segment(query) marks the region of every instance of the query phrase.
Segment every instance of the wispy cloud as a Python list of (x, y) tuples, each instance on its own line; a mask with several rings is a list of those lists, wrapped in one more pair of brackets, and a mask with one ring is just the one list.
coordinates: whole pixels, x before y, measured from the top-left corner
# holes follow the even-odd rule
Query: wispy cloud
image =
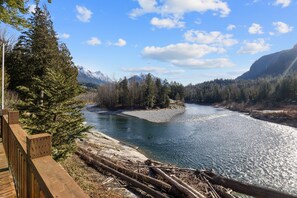
[(174, 44), (168, 45), (164, 47), (150, 46), (148, 46), (144, 48), (142, 53), (144, 57), (153, 59), (167, 62), (172, 60), (181, 59), (196, 58), (200, 58), (210, 53), (224, 53), (225, 51), (226, 50), (220, 47), (214, 47), (206, 45), (202, 45), (185, 43), (177, 43), (179, 44)]
[(117, 42), (113, 42), (109, 41), (108, 40), (107, 45), (114, 46), (123, 47), (127, 45), (127, 44), (126, 40), (125, 40), (121, 38), (119, 38)]
[(250, 41), (245, 41), (244, 40), (243, 45), (238, 51), (239, 54), (254, 54), (267, 51), (271, 49), (270, 48), (271, 45), (266, 43), (264, 39), (256, 39), (258, 40)]
[(290, 26), (287, 24), (283, 22), (279, 21), (277, 22), (273, 22), (273, 24), (275, 27), (275, 29), (278, 33), (283, 34), (287, 33), (292, 31), (294, 27)]
[(114, 44), (117, 46), (122, 47), (126, 45), (127, 43), (125, 40), (120, 38), (120, 40), (119, 38), (117, 43)]
[(248, 32), (251, 34), (263, 34), (264, 32), (263, 33), (263, 28), (260, 24), (254, 23), (249, 27)]
[(231, 31), (237, 28), (236, 27), (234, 24), (229, 24), (226, 29), (229, 31)]
[(58, 38), (63, 39), (67, 39), (71, 36), (69, 34), (65, 33), (61, 33), (57, 35)]
[(101, 42), (97, 37), (93, 37), (86, 41), (87, 44), (93, 46), (100, 45), (101, 43)]
[(177, 28), (181, 28), (185, 27), (185, 23), (178, 20), (180, 19), (176, 18), (174, 19), (168, 18), (166, 18), (160, 19), (156, 17), (153, 17), (150, 22), (151, 24), (152, 25), (158, 28), (164, 28), (168, 29)]
[(182, 17), (186, 13), (192, 12), (196, 12), (203, 13), (207, 11), (212, 11), (216, 13), (219, 13), (221, 17), (226, 17), (224, 16), (230, 15), (229, 14), (231, 10), (228, 5), (227, 2), (220, 0), (207, 0), (209, 1), (201, 0), (185, 0), (181, 1), (173, 0), (160, 1), (158, 4), (157, 0), (137, 0), (139, 4), (140, 7), (138, 8), (133, 9), (131, 13), (130, 12), (130, 17), (134, 18), (148, 13), (155, 13), (159, 14), (163, 16), (168, 15)]
[(141, 73), (150, 73), (166, 75), (175, 75), (179, 74), (184, 73), (184, 70), (173, 70), (161, 67), (156, 67), (148, 66), (146, 67), (130, 68), (122, 68), (122, 71), (136, 74)]
[(208, 32), (197, 30), (188, 30), (184, 35), (185, 40), (189, 42), (193, 42), (203, 44), (211, 44), (217, 46), (232, 46), (238, 43), (239, 42), (235, 39), (234, 39), (232, 34), (222, 34), (221, 32), (217, 31)]
[(279, 5), (283, 7), (287, 7), (291, 4), (291, 0), (276, 0), (273, 5), (278, 6)]
[(177, 44), (173, 44), (163, 47), (149, 46), (144, 48), (142, 53), (143, 57), (170, 63), (175, 66), (186, 68), (195, 69), (216, 68), (229, 67), (234, 65), (228, 58), (203, 59), (204, 56), (211, 53), (220, 54), (225, 52), (225, 48), (206, 45), (202, 45), (185, 43), (179, 43)]
[(79, 21), (83, 22), (87, 23), (85, 22), (90, 22), (91, 17), (93, 13), (91, 12), (92, 11), (83, 6), (76, 5), (76, 10), (77, 14), (76, 16)]

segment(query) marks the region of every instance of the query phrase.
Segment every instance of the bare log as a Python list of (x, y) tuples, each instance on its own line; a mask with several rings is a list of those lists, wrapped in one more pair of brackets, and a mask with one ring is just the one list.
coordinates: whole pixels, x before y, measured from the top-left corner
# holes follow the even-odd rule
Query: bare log
[(151, 163), (150, 168), (164, 178), (169, 183), (174, 186), (180, 191), (186, 195), (191, 198), (200, 198), (197, 196), (191, 191), (174, 180), (169, 176), (161, 170), (160, 169), (155, 167), (154, 167)]
[(199, 174), (205, 174), (208, 179), (211, 183), (223, 186), (223, 187), (232, 189), (232, 190), (246, 195), (253, 196), (259, 198), (269, 198), (273, 197), (276, 198), (297, 198), (297, 196), (288, 194), (286, 193), (271, 189), (254, 185), (249, 184), (231, 179), (225, 177), (219, 176), (211, 172), (205, 172), (207, 171), (198, 173)]
[(226, 198), (235, 198), (235, 196), (234, 196), (228, 192), (227, 192), (225, 188), (224, 190), (224, 187), (216, 185), (213, 186), (216, 191), (221, 197)]
[(171, 176), (171, 177), (176, 180), (176, 181), (182, 185), (187, 188), (195, 194), (200, 198), (206, 198), (206, 197), (196, 190), (191, 186), (187, 184), (183, 181), (174, 175)]
[(155, 197), (165, 198), (169, 198), (168, 196), (163, 194), (160, 192), (153, 189), (142, 183), (141, 183), (134, 179), (114, 169), (107, 166), (102, 163), (97, 161), (90, 157), (85, 154), (81, 153), (82, 152), (77, 152), (78, 155), (88, 164), (96, 168), (100, 167), (107, 171), (124, 180), (136, 187)]
[(82, 148), (78, 148), (78, 151), (82, 151), (80, 152), (86, 154), (91, 157), (95, 160), (104, 164), (120, 172), (141, 182), (144, 182), (150, 184), (167, 193), (175, 196), (179, 196), (180, 194), (178, 190), (170, 185), (166, 183), (151, 177), (145, 175), (140, 173), (135, 172), (119, 166), (110, 161), (99, 156), (93, 154)]

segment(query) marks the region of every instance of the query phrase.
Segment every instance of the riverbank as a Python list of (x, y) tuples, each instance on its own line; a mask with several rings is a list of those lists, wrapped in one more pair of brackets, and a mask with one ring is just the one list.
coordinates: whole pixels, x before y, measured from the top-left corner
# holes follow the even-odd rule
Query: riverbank
[[(185, 182), (193, 188), (204, 197), (211, 197), (212, 187), (204, 179), (197, 176), (197, 171), (189, 169), (182, 169), (169, 164), (148, 160), (147, 157), (135, 148), (123, 144), (119, 141), (97, 131), (90, 131), (92, 132), (85, 133), (86, 137), (77, 142), (78, 150), (77, 154), (74, 155), (61, 164), (90, 197), (127, 197), (131, 198), (140, 197), (152, 197), (138, 188), (134, 187), (127, 182), (111, 174), (105, 170), (95, 165), (93, 167), (89, 160), (85, 161), (78, 152), (83, 151), (83, 155), (91, 156), (94, 155), (103, 160), (107, 160), (117, 166), (125, 169), (129, 171), (148, 176), (148, 175), (152, 176), (152, 172), (148, 169), (148, 161), (153, 163), (156, 167), (159, 167), (174, 178), (178, 178)], [(155, 178), (166, 186), (170, 187), (162, 177), (154, 175)], [(221, 187), (219, 187), (220, 191), (227, 193), (231, 192)], [(172, 196), (175, 197), (180, 197), (181, 193), (179, 196)], [(217, 188), (218, 186), (212, 186)], [(177, 193), (179, 192), (175, 191), (173, 192)]]
[(219, 107), (243, 113), (252, 117), (253, 118), (270, 122), (280, 124), (297, 128), (297, 106), (295, 105), (286, 106), (278, 107), (269, 107), (261, 105), (250, 105), (239, 103), (233, 103), (231, 104), (216, 104), (212, 105), (215, 107)]
[(122, 112), (123, 115), (127, 115), (135, 117), (146, 120), (152, 122), (157, 123), (161, 123), (168, 122), (174, 117), (185, 112), (185, 107), (183, 106), (177, 105), (173, 105), (169, 108), (163, 109), (143, 110), (125, 111)]
[(106, 113), (120, 115), (126, 116), (130, 116), (156, 123), (162, 123), (169, 122), (172, 118), (185, 112), (185, 106), (181, 105), (172, 105), (168, 108), (161, 109), (141, 110), (131, 110), (133, 111), (127, 110), (123, 110), (111, 111), (99, 108), (94, 105), (90, 105), (86, 107), (88, 111), (99, 113)]
[[(136, 198), (142, 192), (137, 192), (126, 183), (121, 181), (111, 174), (103, 170), (99, 171), (94, 168), (90, 166), (76, 154), (74, 154), (61, 164), (81, 187), (90, 197), (107, 197), (105, 198), (113, 197), (118, 198), (123, 197), (132, 198)], [(82, 149), (86, 150), (91, 153), (119, 163), (130, 164), (134, 164), (132, 165), (138, 164), (147, 160), (147, 157), (140, 152), (135, 148), (122, 144), (121, 142), (106, 135), (102, 133), (97, 131), (92, 130), (89, 132), (85, 133), (85, 138), (77, 141), (77, 145), (78, 149)]]

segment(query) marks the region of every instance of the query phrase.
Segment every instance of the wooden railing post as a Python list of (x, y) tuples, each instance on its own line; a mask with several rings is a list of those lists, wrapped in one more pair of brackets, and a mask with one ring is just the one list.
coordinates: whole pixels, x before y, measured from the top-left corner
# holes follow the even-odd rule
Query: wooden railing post
[(36, 178), (36, 174), (33, 173), (34, 171), (30, 165), (31, 161), (31, 160), (42, 157), (51, 155), (51, 136), (50, 134), (42, 133), (44, 134), (29, 135), (26, 137), (27, 151), (27, 197), (34, 197), (37, 195), (43, 194), (42, 190), (41, 189), (39, 178)]
[(4, 123), (3, 116), (8, 114), (8, 110), (7, 109), (3, 109), (2, 111), (1, 120), (1, 127), (0, 138), (3, 138), (4, 129), (3, 125), (4, 127)]
[(19, 124), (19, 111), (8, 111), (8, 124)]
[(14, 181), (17, 197), (25, 198), (38, 197), (88, 197), (69, 175), (55, 162), (51, 156), (51, 135), (45, 133), (43, 134), (29, 135), (24, 131), (19, 123), (19, 111), (3, 111), (1, 130), (2, 130), (3, 143), (7, 158), (8, 158), (9, 167)]
[(51, 155), (51, 135), (46, 133), (41, 134), (31, 135), (27, 136), (27, 154), (30, 159), (33, 159), (45, 156)]

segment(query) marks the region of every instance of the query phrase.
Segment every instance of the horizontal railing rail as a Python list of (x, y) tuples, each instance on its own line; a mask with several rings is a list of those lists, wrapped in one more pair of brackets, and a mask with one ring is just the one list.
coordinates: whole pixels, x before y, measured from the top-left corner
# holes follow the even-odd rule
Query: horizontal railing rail
[(1, 129), (1, 133), (4, 149), (8, 159), (9, 167), (12, 173), (18, 197), (24, 198), (29, 197), (59, 197), (63, 198), (70, 197), (88, 197), (72, 178), (69, 175), (51, 156), (51, 135), (46, 133), (34, 135), (28, 135), (19, 123), (19, 111), (11, 111), (3, 110), (2, 114)]

